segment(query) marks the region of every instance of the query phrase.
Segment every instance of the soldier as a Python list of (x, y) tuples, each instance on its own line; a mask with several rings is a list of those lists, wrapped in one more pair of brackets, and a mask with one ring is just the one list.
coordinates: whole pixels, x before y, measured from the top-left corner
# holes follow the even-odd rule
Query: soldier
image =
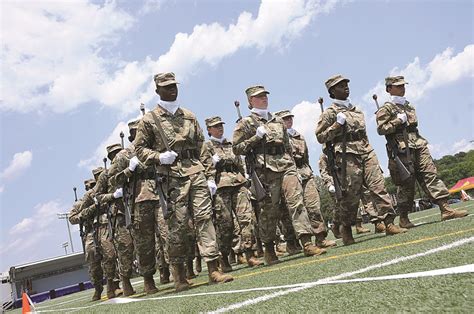
[(158, 176), (166, 181), (162, 186), (169, 206), (165, 209), (169, 216), (166, 221), (168, 226), (168, 252), (177, 291), (189, 289), (189, 283), (186, 279), (184, 264), (190, 243), (186, 240), (189, 233), (193, 231), (188, 222), (190, 217), (194, 217), (194, 226), (197, 231), (199, 251), (201, 255), (207, 263), (210, 283), (227, 282), (233, 280), (232, 276), (222, 274), (218, 268), (219, 251), (217, 246), (215, 229), (211, 219), (212, 214), (211, 201), (208, 185), (204, 172), (204, 168), (199, 159), (204, 137), (195, 115), (190, 111), (181, 107), (176, 100), (178, 95), (177, 83), (174, 73), (162, 73), (155, 75), (156, 93), (161, 97), (157, 106), (146, 114), (140, 121), (135, 142), (138, 158), (148, 166), (154, 167)]
[(316, 137), (321, 144), (328, 142), (334, 144), (335, 156), (335, 162), (337, 166), (337, 181), (341, 182), (342, 198), (339, 202), (341, 213), (341, 233), (344, 245), (349, 245), (354, 243), (351, 226), (356, 217), (358, 206), (363, 193), (363, 185), (367, 186), (378, 210), (379, 218), (384, 220), (387, 236), (407, 231), (393, 224), (395, 213), (391, 203), (391, 199), (384, 186), (384, 179), (375, 153), (369, 142), (367, 137), (363, 112), (351, 104), (349, 97), (348, 79), (339, 74), (329, 78), (325, 83), (331, 98), (333, 99), (333, 104), (322, 113), (317, 124)]
[[(416, 180), (417, 180), (425, 192), (439, 207), (441, 212), (441, 220), (445, 220), (463, 217), (467, 215), (467, 210), (455, 210), (449, 207), (447, 200), (449, 193), (445, 185), (437, 176), (437, 170), (429, 151), (427, 140), (420, 135), (417, 127), (418, 122), (415, 109), (405, 98), (405, 81), (403, 75), (385, 78), (386, 91), (391, 95), (391, 101), (386, 102), (376, 113), (378, 134), (384, 135), (392, 148), (388, 152), (390, 157), (388, 166), (392, 180), (398, 187), (397, 197), (400, 216), (399, 226), (406, 228), (411, 228), (415, 225), (409, 221), (408, 213), (413, 206)], [(399, 157), (404, 166), (410, 171), (409, 177), (404, 180), (394, 159), (395, 155)]]
[(307, 209), (309, 218), (311, 222), (312, 226), (315, 231), (315, 245), (321, 248), (326, 248), (336, 246), (336, 242), (331, 240), (326, 240), (327, 232), (326, 225), (320, 211), (320, 198), (312, 170), (309, 164), (309, 154), (307, 145), (304, 137), (293, 128), (293, 119), (294, 115), (288, 110), (283, 110), (275, 113), (275, 115), (283, 119), (288, 133), (293, 151), (293, 156), (301, 182), (303, 190), (304, 204)]
[(377, 216), (377, 211), (376, 211), (374, 203), (371, 198), (370, 191), (363, 185), (363, 193), (356, 219), (356, 233), (359, 234), (370, 232), (370, 230), (362, 226), (362, 216), (361, 212), (364, 212), (368, 214), (370, 218), (370, 222), (374, 224), (375, 228), (375, 233), (380, 233), (385, 231), (385, 225), (380, 220)]
[(218, 226), (218, 238), (219, 248), (221, 252), (222, 270), (227, 273), (232, 270), (228, 257), (232, 249), (232, 242), (234, 234), (234, 214), (240, 227), (241, 247), (243, 248), (247, 263), (250, 267), (262, 265), (264, 263), (255, 258), (252, 247), (253, 241), (253, 225), (254, 221), (250, 198), (250, 193), (246, 186), (245, 170), (241, 157), (234, 154), (232, 150), (232, 143), (228, 141), (223, 135), (225, 122), (218, 116), (214, 116), (206, 119), (205, 121), (210, 140), (205, 142), (202, 147), (200, 159), (204, 167), (211, 195), (213, 199), (216, 218), (216, 222)]
[[(85, 198), (90, 198), (86, 195), (74, 204), (68, 216), (69, 222), (72, 224), (83, 224), (85, 237), (80, 239), (84, 244), (84, 249), (85, 259), (88, 263), (89, 275), (92, 284), (93, 284), (95, 291), (92, 298), (92, 301), (96, 301), (100, 300), (103, 289), (102, 281), (103, 277), (103, 271), (101, 265), (101, 258), (99, 250), (94, 241), (93, 228), (93, 219), (84, 220), (79, 216)], [(96, 183), (94, 179), (84, 180), (86, 194), (92, 194), (92, 189)]]
[(303, 247), (305, 256), (319, 255), (327, 252), (311, 244), (311, 237), (314, 233), (304, 204), (302, 188), (298, 178), (295, 164), (291, 155), (292, 150), (286, 130), (282, 119), (273, 115), (268, 112), (268, 91), (261, 85), (250, 87), (246, 89), (247, 98), (251, 109), (251, 114), (238, 122), (235, 128), (233, 136), (233, 150), (236, 155), (253, 155), (256, 161), (255, 171), (266, 190), (267, 194), (264, 199), (259, 217), (259, 234), (265, 245), (265, 263), (269, 266), (278, 262), (274, 247), (276, 237), (276, 226), (279, 219), (280, 201), (283, 197), (290, 214), (295, 231)]

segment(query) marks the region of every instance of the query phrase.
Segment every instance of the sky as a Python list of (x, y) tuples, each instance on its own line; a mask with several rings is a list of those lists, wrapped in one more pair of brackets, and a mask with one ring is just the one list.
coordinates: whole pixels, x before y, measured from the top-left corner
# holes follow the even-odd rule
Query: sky
[[(153, 74), (172, 70), (180, 81), (178, 102), (195, 113), (203, 127), (206, 116), (219, 115), (226, 121), (225, 135), (231, 139), (236, 117), (233, 101), (240, 100), (243, 115), (248, 114), (244, 90), (251, 85), (263, 84), (269, 92), (269, 111), (291, 109), (295, 116), (294, 127), (306, 137), (309, 147), (311, 164), (316, 173), (321, 146), (316, 142), (314, 131), (320, 112), (317, 97), (324, 97), (326, 106), (331, 103), (323, 82), (338, 73), (350, 78), (351, 102), (365, 112), (369, 139), (376, 152), (382, 167), (388, 176), (385, 139), (377, 134), (374, 117), (375, 107), (370, 95), (377, 93), (380, 103), (387, 99), (383, 83), (387, 75), (404, 75), (408, 83), (406, 97), (416, 107), (421, 135), (427, 138), (434, 158), (473, 149), (474, 91), (474, 3), (468, 0), (379, 1), (307, 0), (228, 0), (186, 0), (98, 1), (78, 0), (22, 1), (2, 0), (1, 4), (0, 187), (0, 271), (6, 271), (12, 266), (65, 254), (62, 244), (69, 241), (66, 222), (56, 215), (69, 211), (74, 201), (73, 187), (77, 187), (79, 198), (84, 192), (83, 181), (91, 177), (91, 169), (102, 164), (106, 146), (120, 141), (119, 132), (128, 133), (126, 123), (140, 116), (139, 105), (143, 102), (148, 109), (156, 106), (158, 98), (154, 91)], [(77, 226), (71, 226), (75, 253), (82, 250)]]

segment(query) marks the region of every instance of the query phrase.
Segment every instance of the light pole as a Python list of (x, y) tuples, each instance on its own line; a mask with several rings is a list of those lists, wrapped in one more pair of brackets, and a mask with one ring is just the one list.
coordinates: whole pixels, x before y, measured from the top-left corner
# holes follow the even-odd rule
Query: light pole
[(69, 241), (71, 244), (71, 248), (73, 253), (75, 252), (72, 240), (70, 229), (68, 217), (68, 213), (58, 213), (57, 215), (59, 219), (65, 219), (67, 224), (68, 231), (69, 237)]
[(63, 244), (62, 242), (62, 246), (65, 250), (65, 255), (67, 255), (67, 250), (68, 242), (64, 242)]

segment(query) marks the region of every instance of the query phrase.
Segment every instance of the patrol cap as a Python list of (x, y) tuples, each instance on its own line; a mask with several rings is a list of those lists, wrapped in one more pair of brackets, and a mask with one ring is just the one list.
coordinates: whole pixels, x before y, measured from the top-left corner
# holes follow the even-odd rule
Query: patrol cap
[(265, 87), (261, 85), (255, 85), (257, 86), (252, 86), (247, 88), (245, 91), (246, 93), (248, 98), (258, 95), (262, 93), (270, 94), (269, 93), (266, 89), (265, 91)]
[(329, 91), (330, 88), (336, 85), (340, 82), (345, 81), (350, 82), (350, 80), (344, 77), (340, 74), (339, 74), (332, 76), (326, 80), (325, 84), (328, 91)]
[(130, 121), (128, 124), (129, 130), (134, 130), (138, 129), (138, 125), (140, 120), (133, 120), (135, 121)]
[(121, 144), (114, 144), (107, 146), (106, 151), (107, 149), (107, 155), (109, 156), (111, 153), (120, 151), (121, 149), (122, 151), (122, 147)]
[(206, 118), (205, 121), (206, 126), (209, 127), (215, 126), (221, 124), (225, 124), (224, 120), (223, 122), (221, 118), (222, 117), (217, 116), (213, 116), (213, 117)]
[(175, 74), (172, 72), (168, 72), (164, 73), (159, 73), (154, 76), (154, 79), (156, 86), (165, 86), (173, 84), (178, 84), (178, 83), (175, 78)]
[(96, 168), (92, 170), (92, 173), (95, 179), (96, 178), (104, 171), (104, 168), (103, 167), (100, 167)]
[(96, 182), (95, 179), (89, 179), (84, 181), (84, 186), (85, 184), (86, 189), (90, 189)]
[(404, 80), (404, 76), (396, 76), (392, 77), (386, 77), (385, 80), (385, 84), (386, 86), (397, 85), (402, 85), (407, 84), (409, 83)]
[(279, 117), (282, 118), (290, 117), (294, 117), (294, 116), (291, 112), (290, 110), (283, 110), (279, 111), (274, 113), (274, 114)]

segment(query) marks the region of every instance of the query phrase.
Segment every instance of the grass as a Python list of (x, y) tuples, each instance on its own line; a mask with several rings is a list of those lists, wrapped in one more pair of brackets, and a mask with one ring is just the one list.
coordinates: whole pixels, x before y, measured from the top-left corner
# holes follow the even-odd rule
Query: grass
[[(151, 296), (138, 295), (133, 298), (141, 301), (124, 304), (104, 304), (89, 301), (92, 294), (92, 290), (82, 292), (41, 303), (36, 306), (38, 311), (92, 313), (169, 312), (182, 312), (191, 313), (211, 311), (287, 289), (277, 289), (262, 291), (250, 291), (211, 295), (187, 296), (192, 294), (218, 292), (264, 287), (305, 283), (361, 269), (368, 266), (427, 251), (456, 241), (474, 236), (474, 202), (457, 204), (457, 208), (468, 209), (470, 215), (465, 218), (452, 221), (440, 222), (439, 208), (414, 213), (409, 216), (414, 223), (424, 223), (404, 234), (388, 237), (372, 233), (361, 235), (355, 235), (356, 245), (344, 247), (338, 239), (338, 247), (329, 250), (327, 254), (319, 257), (305, 257), (301, 254), (294, 256), (281, 258), (283, 263), (270, 267), (247, 268), (242, 266), (235, 267), (233, 282), (222, 285), (207, 285), (207, 273), (203, 272), (194, 281), (194, 289), (178, 294), (174, 293), (172, 284), (159, 286), (160, 292)], [(239, 312), (367, 312), (371, 311), (394, 312), (474, 312), (474, 277), (472, 273), (431, 277), (365, 282), (320, 285), (287, 294), (235, 310)], [(457, 247), (361, 273), (344, 279), (361, 278), (418, 272), (472, 264), (474, 259), (474, 241)], [(136, 278), (134, 287), (140, 293), (144, 288), (140, 278)], [(370, 224), (367, 228), (374, 229)], [(20, 312), (16, 310), (10, 313)]]

